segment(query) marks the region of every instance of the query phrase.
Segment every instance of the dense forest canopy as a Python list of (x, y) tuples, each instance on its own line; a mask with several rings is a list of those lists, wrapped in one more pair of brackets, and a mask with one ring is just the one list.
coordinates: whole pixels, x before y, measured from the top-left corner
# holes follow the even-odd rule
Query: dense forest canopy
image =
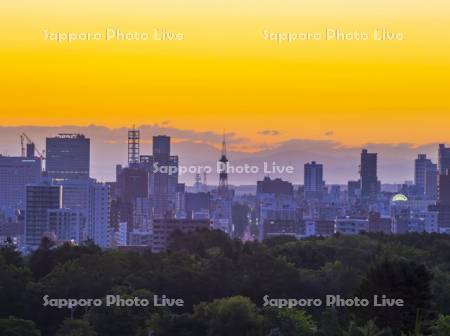
[[(316, 335), (333, 336), (356, 335), (429, 335), (450, 336), (450, 236), (433, 234), (335, 236), (325, 239), (296, 240), (289, 237), (275, 237), (261, 243), (234, 241), (219, 231), (201, 231), (187, 235), (178, 233), (173, 236), (170, 250), (159, 254), (146, 253), (140, 254), (115, 250), (103, 250), (90, 243), (80, 246), (65, 245), (57, 248), (44, 240), (40, 248), (29, 256), (21, 256), (10, 243), (0, 249), (0, 335), (22, 336), (33, 335), (143, 336), (152, 335), (172, 336), (247, 335)], [(285, 299), (317, 298), (324, 300), (327, 295), (339, 295), (343, 298), (372, 298), (376, 295), (404, 300), (403, 307), (376, 307), (371, 304), (366, 307), (328, 307), (324, 305), (303, 307), (281, 308), (265, 304), (264, 298)], [(50, 298), (95, 299), (105, 300), (107, 295), (120, 295), (121, 299), (146, 298), (151, 303), (155, 295), (183, 300), (184, 306), (111, 306), (78, 306), (71, 309), (43, 306), (45, 295)]]

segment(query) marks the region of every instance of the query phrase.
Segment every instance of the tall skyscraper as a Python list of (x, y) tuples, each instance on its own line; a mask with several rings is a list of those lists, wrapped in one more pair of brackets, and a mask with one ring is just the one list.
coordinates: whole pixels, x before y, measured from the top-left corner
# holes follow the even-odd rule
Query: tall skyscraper
[(377, 153), (368, 153), (367, 149), (363, 149), (361, 156), (360, 174), (361, 180), (361, 198), (367, 201), (372, 201), (376, 200), (377, 196), (380, 191), (380, 182), (378, 181), (377, 170)]
[(20, 209), (25, 210), (26, 192), (26, 185), (39, 183), (42, 175), (42, 162), (40, 158), (35, 157), (32, 155), (28, 157), (8, 157), (0, 155), (0, 209)]
[(176, 202), (176, 193), (178, 182), (178, 156), (174, 156), (170, 155), (171, 149), (170, 140), (169, 136), (160, 135), (153, 137), (153, 156), (151, 159), (153, 167), (153, 172), (151, 175), (151, 195), (154, 207), (154, 218), (162, 218), (169, 215), (169, 213), (174, 213)]
[(437, 165), (432, 163), (432, 161), (424, 154), (419, 154), (417, 159), (415, 161), (415, 183), (417, 190), (418, 194), (427, 198), (432, 199), (436, 199), (437, 195), (437, 191), (438, 171)]
[(46, 139), (46, 170), (49, 176), (56, 179), (88, 179), (90, 175), (90, 139), (81, 134), (59, 134), (58, 136)]
[(325, 184), (323, 177), (323, 165), (319, 164), (313, 161), (304, 165), (304, 187), (305, 199), (310, 200), (314, 199), (317, 200), (321, 200), (323, 196), (323, 192)]
[(447, 170), (450, 169), (450, 148), (446, 147), (444, 143), (439, 145), (438, 154), (438, 162), (439, 174), (441, 175), (445, 175), (447, 174)]
[(149, 192), (149, 173), (146, 169), (142, 168), (137, 165), (133, 165), (133, 168), (130, 167), (121, 169), (117, 177), (117, 186), (118, 196), (120, 200), (120, 222), (126, 222), (129, 230), (135, 229), (134, 217), (134, 213), (136, 209), (137, 202), (145, 207), (143, 203), (147, 203), (146, 207), (150, 207)]
[(36, 249), (40, 244), (41, 240), (48, 231), (49, 233), (48, 218), (48, 210), (60, 209), (62, 206), (62, 195), (60, 186), (54, 186), (47, 183), (42, 183), (40, 184), (26, 186), (26, 212), (25, 235), (25, 244), (30, 249)]

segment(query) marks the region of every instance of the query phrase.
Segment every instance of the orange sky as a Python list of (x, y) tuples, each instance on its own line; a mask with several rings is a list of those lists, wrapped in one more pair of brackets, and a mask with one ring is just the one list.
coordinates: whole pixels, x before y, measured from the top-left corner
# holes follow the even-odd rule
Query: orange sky
[[(255, 145), (295, 138), (332, 139), (350, 145), (372, 142), (409, 142), (417, 144), (450, 141), (450, 3), (446, 0), (405, 0), (347, 1), (327, 0), (306, 1), (280, 0), (219, 1), (115, 0), (41, 1), (23, 0), (0, 4), (0, 125), (31, 125), (96, 124), (114, 127), (134, 124), (152, 124), (169, 120), (172, 127), (219, 132), (226, 130), (250, 139)], [(52, 32), (103, 32), (112, 26), (123, 31), (142, 31), (150, 34), (156, 28), (185, 34), (183, 41), (92, 41), (60, 42), (45, 40), (43, 31), (47, 29)], [(263, 32), (324, 32), (328, 28), (349, 32), (370, 32), (383, 27), (392, 32), (403, 32), (403, 41), (304, 41), (278, 43), (264, 39)], [(280, 132), (275, 136), (257, 135), (260, 131), (269, 129)]]

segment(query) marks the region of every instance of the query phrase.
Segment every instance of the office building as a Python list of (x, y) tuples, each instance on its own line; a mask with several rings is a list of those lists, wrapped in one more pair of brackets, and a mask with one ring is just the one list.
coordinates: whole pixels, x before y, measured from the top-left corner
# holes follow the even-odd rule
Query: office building
[(81, 134), (59, 134), (58, 136), (46, 139), (46, 169), (48, 176), (57, 179), (88, 179), (90, 175), (90, 139)]
[(347, 216), (345, 217), (340, 217), (336, 218), (335, 223), (335, 233), (339, 233), (345, 235), (354, 235), (359, 234), (363, 232), (368, 232), (369, 228), (369, 222), (367, 218), (355, 218)]
[(365, 149), (362, 150), (361, 157), (360, 173), (361, 183), (361, 198), (366, 201), (375, 201), (377, 198), (380, 191), (380, 182), (378, 181), (377, 170), (377, 153), (370, 153)]
[(13, 210), (20, 209), (25, 210), (26, 192), (26, 185), (39, 183), (41, 181), (42, 171), (42, 163), (41, 159), (33, 156), (27, 157), (9, 157), (0, 155), (0, 209), (9, 209)]
[(279, 179), (271, 180), (268, 176), (262, 181), (257, 181), (257, 188), (256, 203), (257, 223), (259, 230), (258, 238), (261, 242), (265, 236), (264, 230), (266, 221), (286, 220), (297, 221), (300, 219), (293, 191), (294, 189), (291, 183)]
[(264, 235), (263, 240), (271, 237), (283, 235), (284, 236), (291, 236), (297, 238), (301, 236), (302, 226), (299, 221), (291, 220), (265, 220), (264, 224)]
[(450, 233), (450, 170), (447, 170), (447, 175), (439, 175), (438, 188), (438, 199), (435, 205), (430, 205), (429, 210), (433, 212), (437, 212), (437, 218), (438, 222), (439, 232), (446, 233)]
[(151, 174), (151, 193), (154, 209), (154, 218), (162, 218), (171, 214), (174, 214), (176, 206), (176, 194), (178, 182), (178, 156), (172, 156), (171, 151), (170, 136), (159, 135), (153, 137), (153, 156), (149, 159), (153, 168), (153, 174)]
[(169, 246), (171, 237), (175, 232), (186, 233), (194, 232), (200, 230), (210, 230), (212, 227), (212, 222), (209, 220), (201, 220), (179, 219), (172, 219), (169, 218), (165, 219), (155, 219), (153, 225), (152, 247), (152, 251), (157, 253), (166, 250)]
[(26, 210), (25, 233), (25, 243), (28, 249), (34, 250), (39, 246), (44, 235), (49, 232), (48, 219), (48, 211), (62, 208), (62, 195), (60, 186), (54, 186), (47, 183), (42, 183), (40, 184), (26, 186)]
[(87, 223), (86, 238), (94, 241), (99, 246), (103, 248), (108, 247), (111, 241), (110, 222), (110, 191), (108, 185), (101, 183), (92, 183), (89, 188), (89, 211)]
[(211, 201), (211, 194), (204, 192), (200, 192), (196, 193), (185, 193), (185, 207), (187, 218), (194, 219), (195, 216), (203, 216), (208, 213), (208, 217), (212, 208)]
[[(143, 222), (140, 220), (151, 216), (149, 193), (149, 174), (147, 170), (139, 167), (134, 167), (132, 168), (123, 168), (118, 172), (117, 181), (117, 196), (120, 201), (119, 208), (119, 212), (120, 222), (128, 222), (128, 228), (130, 231), (134, 229), (142, 228)], [(135, 219), (140, 223), (134, 223)], [(145, 210), (149, 211), (146, 213), (142, 212)]]
[(389, 217), (382, 217), (379, 213), (375, 212), (371, 212), (369, 215), (368, 231), (372, 233), (378, 233), (391, 234), (392, 232), (392, 219)]
[(325, 183), (323, 179), (323, 165), (319, 164), (313, 161), (304, 165), (304, 191), (306, 200), (322, 200), (324, 191)]
[(360, 198), (361, 194), (361, 181), (348, 181), (347, 192), (347, 198), (350, 202)]
[(440, 144), (438, 150), (438, 164), (439, 174), (441, 175), (445, 175), (447, 174), (447, 170), (450, 169), (450, 148), (446, 147), (445, 144)]
[(334, 233), (334, 220), (316, 220), (315, 223), (315, 235), (325, 237), (332, 236)]
[(437, 197), (438, 168), (436, 164), (433, 164), (431, 160), (427, 158), (426, 154), (419, 154), (417, 159), (415, 161), (415, 182), (416, 190), (418, 195), (430, 199), (436, 199)]
[(279, 194), (292, 195), (294, 190), (293, 185), (289, 182), (281, 180), (280, 178), (272, 179), (270, 177), (266, 177), (261, 181), (257, 181), (257, 194)]
[(49, 209), (48, 212), (48, 231), (55, 234), (57, 240), (61, 242), (66, 241), (72, 242), (76, 244), (81, 244), (83, 241), (83, 233), (85, 229), (86, 223), (86, 218), (83, 212), (77, 210), (65, 209)]

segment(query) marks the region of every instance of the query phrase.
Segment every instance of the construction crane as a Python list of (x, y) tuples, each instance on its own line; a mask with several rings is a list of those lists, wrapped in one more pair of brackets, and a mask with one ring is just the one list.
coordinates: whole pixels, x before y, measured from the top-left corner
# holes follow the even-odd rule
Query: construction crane
[(34, 147), (34, 151), (41, 160), (45, 160), (45, 150), (41, 151), (40, 151), (32, 140), (24, 133), (23, 132), (20, 136), (21, 140), (21, 151), (22, 157), (25, 157), (26, 155), (26, 151), (25, 140), (27, 140), (27, 145), (33, 145)]

